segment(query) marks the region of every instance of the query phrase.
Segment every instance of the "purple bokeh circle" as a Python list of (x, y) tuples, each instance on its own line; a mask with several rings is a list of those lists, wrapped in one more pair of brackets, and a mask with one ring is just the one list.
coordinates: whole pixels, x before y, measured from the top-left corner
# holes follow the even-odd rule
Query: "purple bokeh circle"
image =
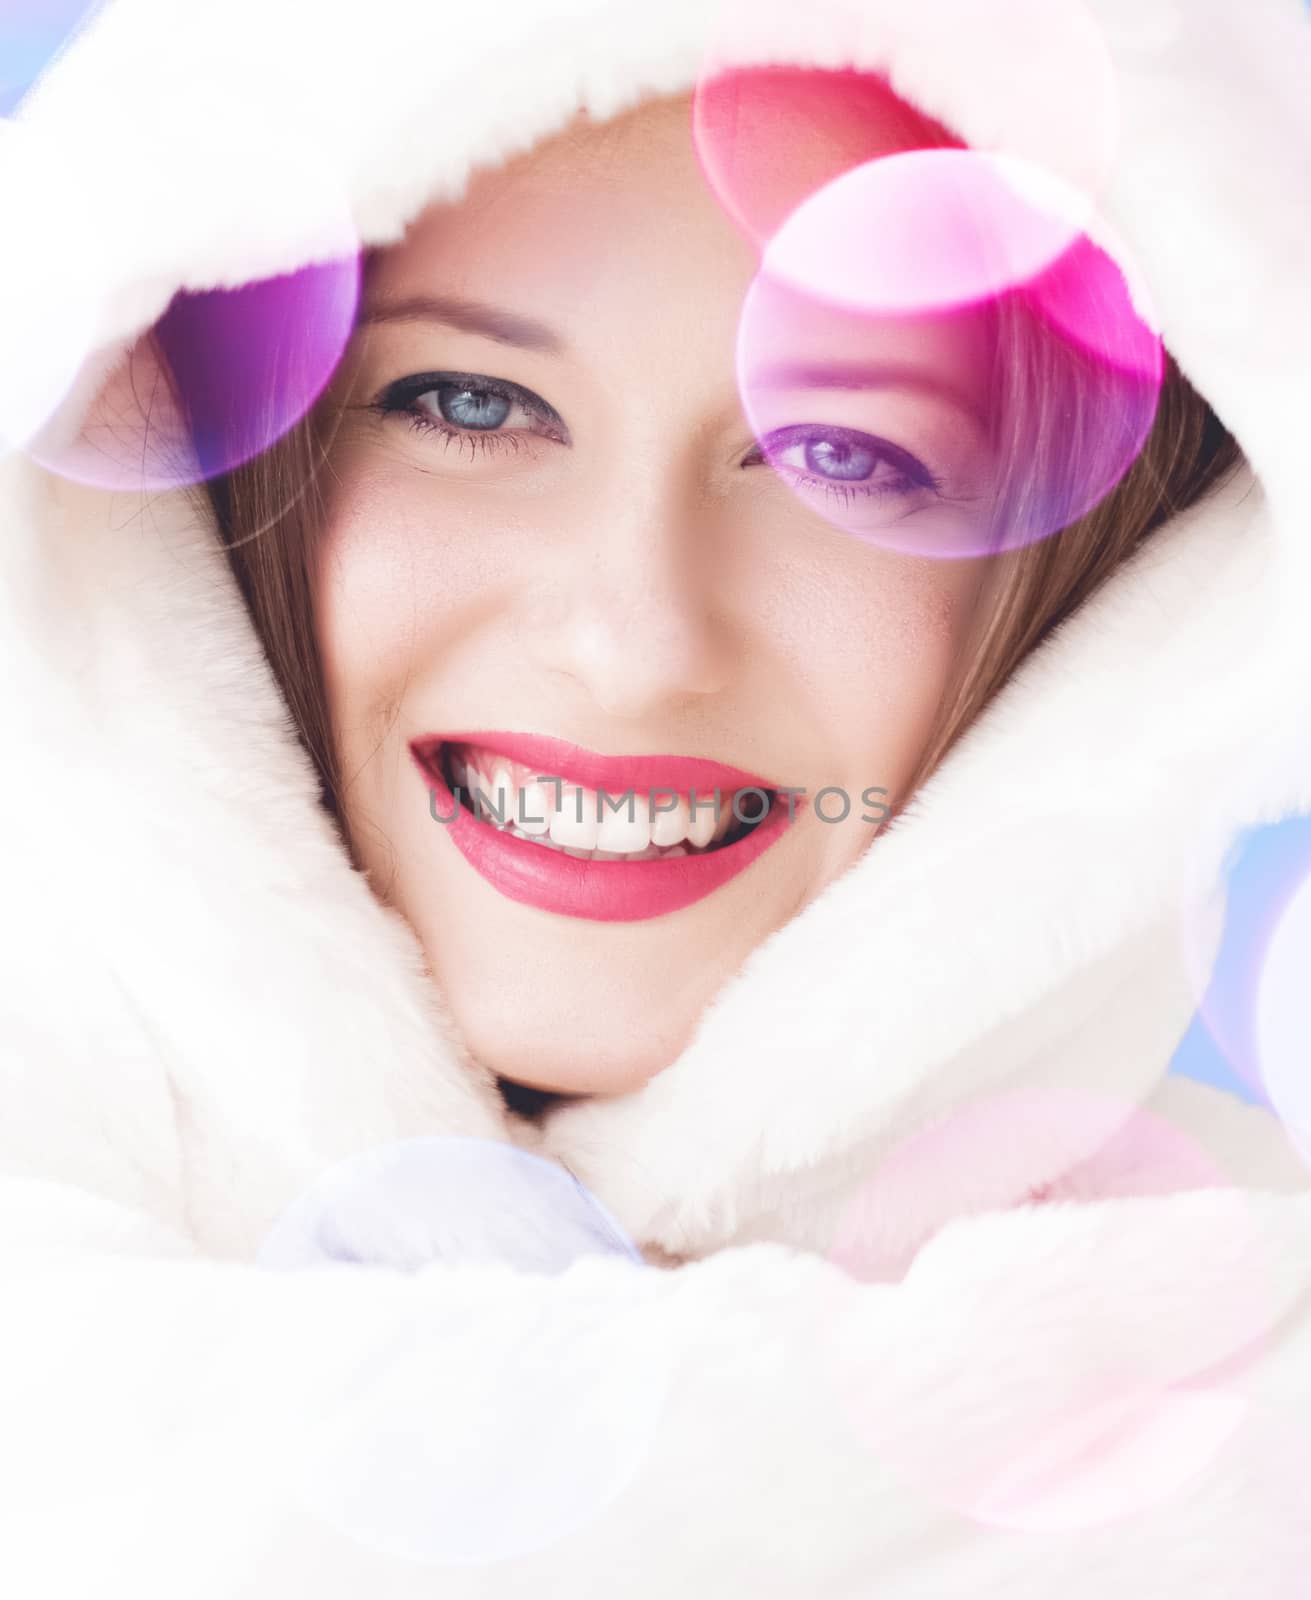
[(308, 413), (335, 373), (352, 335), (360, 290), (360, 257), (353, 254), (233, 288), (177, 293), (149, 337), (138, 342), (100, 388), (72, 438), (59, 416), (27, 445), (28, 453), (49, 470), (89, 486), (114, 490), (166, 490), (210, 479), (248, 462), (275, 443)]

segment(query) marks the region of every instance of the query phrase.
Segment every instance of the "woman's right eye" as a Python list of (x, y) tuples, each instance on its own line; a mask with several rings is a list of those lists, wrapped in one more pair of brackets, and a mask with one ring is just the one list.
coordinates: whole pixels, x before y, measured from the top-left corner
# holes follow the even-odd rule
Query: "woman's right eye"
[(414, 405), (453, 426), (475, 431), (495, 431), (501, 428), (516, 409), (514, 402), (502, 394), (483, 389), (451, 384), (443, 384), (416, 397)]
[(381, 393), (371, 407), (385, 417), (404, 416), (419, 431), (432, 431), (446, 438), (447, 442), (467, 439), (484, 450), (503, 440), (516, 442), (525, 435), (569, 442), (562, 418), (549, 404), (529, 390), (503, 380), (472, 374), (428, 374), (402, 378)]

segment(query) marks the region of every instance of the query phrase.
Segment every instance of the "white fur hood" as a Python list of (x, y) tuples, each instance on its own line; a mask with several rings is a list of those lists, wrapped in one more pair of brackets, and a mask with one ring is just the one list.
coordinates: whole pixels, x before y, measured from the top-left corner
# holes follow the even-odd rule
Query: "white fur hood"
[[(138, 500), (64, 482), (15, 453), (0, 461), (0, 698), (6, 754), (6, 992), (0, 1017), (0, 1192), (7, 1310), (0, 1338), (0, 1507), (17, 1511), (0, 1560), (12, 1594), (643, 1594), (1002, 1595), (1294, 1596), (1310, 1568), (1311, 1392), (1311, 1210), (1301, 1166), (1270, 1117), (1163, 1080), (1198, 996), (1184, 929), (1191, 884), (1214, 876), (1238, 829), (1311, 809), (1311, 501), (1304, 437), (1311, 402), (1310, 23), (1301, 0), (1069, 0), (846, 0), (786, 9), (735, 39), (740, 57), (869, 67), (975, 147), (1043, 160), (1060, 151), (1071, 113), (1053, 60), (1089, 27), (1109, 54), (1119, 129), (1103, 217), (1149, 291), (1168, 348), (1239, 440), (1250, 467), (1154, 537), (1022, 667), (878, 847), (756, 952), (717, 997), (683, 1056), (639, 1093), (557, 1109), (540, 1128), (515, 1120), (462, 1050), (407, 927), (377, 904), (337, 843), (213, 533), (184, 491)], [(0, 369), (85, 314), (81, 348), (111, 358), (160, 316), (175, 290), (238, 284), (317, 260), (345, 210), (366, 246), (395, 240), (424, 206), (558, 127), (579, 104), (604, 117), (649, 94), (690, 89), (720, 26), (704, 0), (502, 0), (494, 6), (339, 0), (111, 0), (0, 133), (0, 198), (10, 231), (0, 304)], [(419, 1325), (430, 1353), (416, 1404), (448, 1419), (493, 1368), (530, 1374), (514, 1395), (605, 1374), (608, 1417), (635, 1391), (661, 1396), (642, 1459), (580, 1531), (468, 1572), (373, 1548), (310, 1516), (289, 1488), (294, 1439), (343, 1370)], [(272, 1274), (250, 1264), (276, 1217), (338, 1160), (433, 1133), (482, 1136), (536, 1149), (578, 1176), (664, 1272), (593, 1259), (551, 1279), (488, 1269)], [(1199, 1472), (1107, 1517), (981, 1510), (925, 1467), (955, 1457), (994, 1477), (1052, 1424), (1106, 1404), (1107, 1351), (1159, 1394), (1209, 1395), (1207, 1374), (1226, 1372), (1224, 1403), (1187, 1422)], [(1201, 1193), (1142, 1168), (1129, 1108), (1151, 1102), (1239, 1187)], [(824, 1259), (855, 1195), (891, 1172), (863, 1226), (912, 1273), (901, 1283), (857, 1283)], [(908, 1137), (947, 1115), (995, 1128), (986, 1168), (939, 1162), (928, 1186), (897, 1164)], [(876, 1394), (876, 1450), (833, 1394)], [(1106, 1113), (1007, 1119), (1035, 1093)], [(506, 1405), (477, 1433), (525, 1450)]]

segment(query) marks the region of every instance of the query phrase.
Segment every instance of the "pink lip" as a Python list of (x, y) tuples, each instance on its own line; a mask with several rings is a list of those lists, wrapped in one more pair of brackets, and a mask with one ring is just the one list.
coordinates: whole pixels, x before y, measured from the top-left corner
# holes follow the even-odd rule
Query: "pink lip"
[[(466, 861), (506, 898), (556, 914), (597, 921), (638, 921), (669, 914), (699, 901), (737, 877), (779, 839), (788, 823), (787, 809), (776, 803), (766, 819), (739, 841), (703, 855), (629, 863), (585, 861), (533, 844), (479, 819), (462, 806), (445, 828)], [(673, 756), (605, 757), (555, 739), (529, 735), (478, 732), (423, 737), (410, 742), (411, 753), (443, 817), (457, 804), (442, 773), (440, 755), (443, 744), (469, 744), (537, 769), (539, 773), (619, 796), (627, 790), (673, 792), (709, 800), (717, 786), (727, 797), (742, 789), (779, 787), (743, 770), (706, 760)]]

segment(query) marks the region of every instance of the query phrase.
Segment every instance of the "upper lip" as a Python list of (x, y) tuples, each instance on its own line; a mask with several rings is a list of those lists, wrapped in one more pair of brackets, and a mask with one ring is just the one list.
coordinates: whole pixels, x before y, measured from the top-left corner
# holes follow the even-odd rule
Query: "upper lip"
[(730, 792), (757, 788), (773, 794), (779, 785), (738, 767), (698, 757), (662, 754), (607, 756), (568, 742), (547, 736), (503, 731), (465, 731), (420, 736), (410, 742), (415, 758), (435, 760), (442, 745), (469, 745), (535, 769), (537, 775), (553, 777), (611, 795), (628, 791), (672, 790), (683, 795), (694, 788), (701, 794), (717, 789)]

